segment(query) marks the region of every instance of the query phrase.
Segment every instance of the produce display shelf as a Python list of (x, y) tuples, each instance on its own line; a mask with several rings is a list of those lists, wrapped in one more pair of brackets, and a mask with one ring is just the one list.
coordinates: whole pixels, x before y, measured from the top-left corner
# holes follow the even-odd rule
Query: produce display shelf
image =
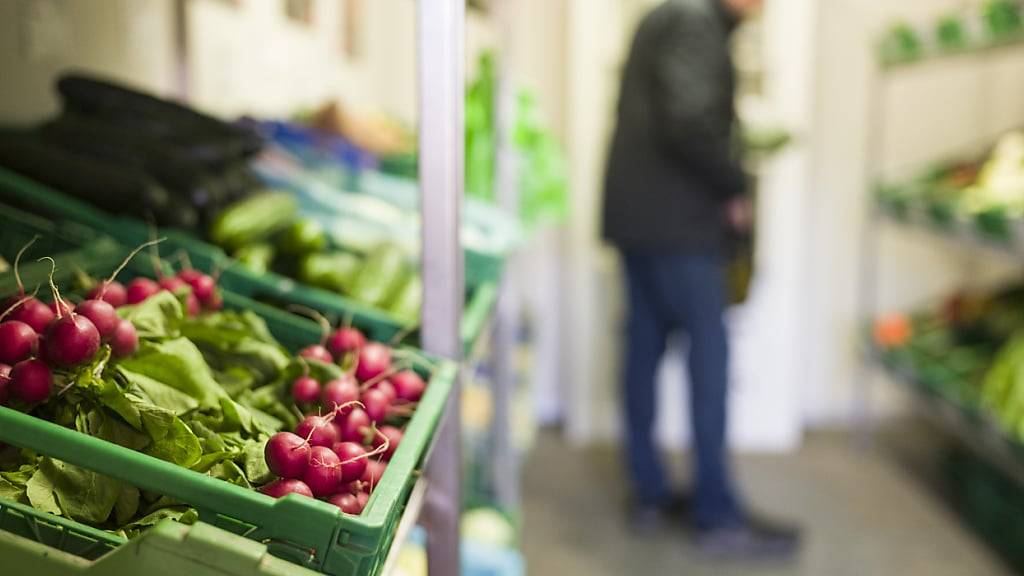
[(914, 202), (906, 202), (896, 206), (890, 203), (878, 202), (872, 213), (875, 218), (887, 223), (926, 232), (937, 239), (959, 244), (975, 249), (981, 249), (1019, 258), (1024, 258), (1024, 220), (1013, 218), (1000, 218), (993, 214), (972, 219), (959, 214), (948, 218), (937, 216), (934, 210), (925, 204)]
[[(278, 274), (257, 274), (235, 265), (223, 250), (182, 231), (162, 230), (158, 233), (167, 239), (161, 246), (162, 255), (186, 252), (193, 264), (207, 271), (222, 270), (219, 283), (226, 289), (252, 299), (284, 306), (296, 304), (311, 308), (338, 321), (350, 317), (356, 322), (366, 322), (388, 327), (388, 334), (381, 334), (380, 339), (386, 341), (409, 328), (405, 322), (382, 310), (333, 292), (309, 286)], [(33, 214), (31, 218), (40, 219), (36, 214), (61, 222), (61, 228), (79, 236), (83, 235), (83, 229), (106, 234), (127, 245), (135, 245), (150, 239), (151, 233), (147, 226), (139, 220), (114, 216), (101, 211), (84, 202), (0, 167), (0, 202)], [(475, 279), (468, 287), (463, 319), (460, 328), (464, 352), (472, 350), (496, 304), (503, 260), (493, 259), (474, 265), (474, 259), (467, 261), (467, 276)]]
[(1024, 445), (1011, 439), (989, 416), (978, 410), (956, 402), (945, 396), (936, 393), (922, 382), (917, 374), (889, 357), (872, 344), (867, 344), (866, 359), (885, 371), (895, 381), (913, 393), (923, 414), (954, 436), (965, 446), (1024, 487)]
[(957, 58), (986, 57), (995, 52), (1018, 46), (1024, 45), (1024, 31), (1012, 34), (1008, 34), (997, 39), (985, 39), (968, 46), (930, 49), (914, 56), (905, 56), (885, 54), (883, 50), (879, 55), (879, 64), (882, 70), (888, 72), (911, 68), (929, 63), (934, 63)]
[[(431, 359), (435, 366), (426, 394), (410, 422), (402, 442), (361, 516), (346, 516), (329, 504), (295, 495), (276, 500), (258, 493), (7, 408), (0, 408), (0, 441), (32, 450), (187, 503), (199, 511), (199, 520), (258, 541), (269, 553), (304, 567), (342, 576), (371, 575), (379, 573), (399, 523), (405, 503), (435, 440), (435, 430), (441, 422), (458, 369), (454, 363)], [(224, 290), (223, 296), (226, 309), (249, 310), (264, 317), (272, 334), (292, 352), (319, 339), (320, 332), (316, 323)], [(121, 539), (68, 520), (70, 528), (44, 539), (37, 527), (53, 525), (54, 517), (31, 508), (17, 509), (17, 516), (29, 519), (19, 522), (11, 520), (12, 503), (4, 502), (1, 528), (66, 550), (84, 538), (65, 538), (65, 533), (89, 536), (111, 548), (125, 542)], [(59, 255), (58, 262), (74, 262), (83, 272), (105, 272), (114, 268), (128, 250), (111, 242), (76, 253)], [(22, 277), (30, 286), (46, 278), (50, 265), (35, 261), (21, 269)], [(148, 259), (136, 258), (120, 276), (154, 275)], [(73, 276), (72, 266), (61, 266), (54, 280), (67, 286)], [(13, 289), (13, 274), (0, 275), (0, 291)], [(381, 328), (361, 325), (372, 338)]]

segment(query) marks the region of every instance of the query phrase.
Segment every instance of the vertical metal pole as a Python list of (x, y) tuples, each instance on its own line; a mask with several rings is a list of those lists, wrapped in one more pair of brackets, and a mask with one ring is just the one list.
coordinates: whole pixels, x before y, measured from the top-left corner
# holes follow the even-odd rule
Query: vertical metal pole
[[(462, 353), (460, 330), (464, 292), (463, 257), (459, 239), (464, 173), (464, 50), (465, 0), (419, 0), (417, 14), (419, 109), (419, 173), (421, 190), (423, 299), (422, 342), (426, 351), (458, 360)], [(424, 512), (424, 522), (428, 529), (429, 572), (433, 576), (457, 576), (460, 572), (459, 529), (461, 498), (460, 385), (457, 381), (449, 399), (445, 415), (439, 427), (436, 448), (427, 466), (430, 487)]]
[[(517, 291), (509, 276), (514, 273), (515, 259), (513, 255), (506, 266), (502, 280), (496, 318), (493, 359), (494, 371), (494, 394), (495, 412), (493, 433), (494, 445), (490, 470), (497, 501), (505, 510), (516, 511), (519, 505), (519, 476), (517, 459), (512, 442), (511, 414), (517, 379), (515, 360), (518, 343), (520, 310)], [(516, 154), (512, 144), (515, 117), (514, 52), (515, 0), (495, 0), (493, 7), (499, 34), (498, 82), (495, 96), (496, 126), (496, 196), (500, 207), (514, 215), (519, 215), (518, 164)]]

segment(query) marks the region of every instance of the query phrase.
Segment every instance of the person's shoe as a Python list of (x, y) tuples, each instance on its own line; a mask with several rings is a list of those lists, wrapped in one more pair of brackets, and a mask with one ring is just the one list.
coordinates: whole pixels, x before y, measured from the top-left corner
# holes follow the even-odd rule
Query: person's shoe
[(786, 561), (795, 557), (799, 550), (801, 538), (799, 529), (775, 524), (760, 520), (749, 518), (744, 522), (739, 524), (709, 529), (697, 529), (695, 539), (695, 545), (699, 552), (710, 558), (722, 560), (755, 561)]

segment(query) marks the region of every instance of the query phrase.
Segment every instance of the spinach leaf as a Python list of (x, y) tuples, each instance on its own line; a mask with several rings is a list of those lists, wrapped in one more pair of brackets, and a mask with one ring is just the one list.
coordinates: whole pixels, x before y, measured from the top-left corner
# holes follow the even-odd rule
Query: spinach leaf
[(194, 344), (185, 338), (175, 338), (163, 341), (144, 343), (134, 356), (121, 361), (121, 366), (132, 372), (154, 379), (180, 391), (199, 401), (201, 407), (217, 408), (221, 398), (228, 398), (227, 394), (214, 379), (211, 370)]
[(256, 485), (262, 485), (272, 480), (273, 476), (267, 465), (265, 458), (265, 452), (266, 440), (252, 442), (246, 446), (244, 453), (244, 465), (245, 475), (251, 484)]
[(116, 524), (120, 526), (125, 524), (138, 513), (140, 501), (140, 493), (138, 489), (133, 486), (124, 485), (114, 505), (114, 516)]
[(181, 416), (199, 407), (198, 400), (164, 383), (144, 375), (131, 371), (120, 365), (118, 371), (128, 384), (130, 390), (142, 396), (151, 403), (171, 411), (177, 416)]
[(33, 507), (44, 512), (54, 514), (59, 516), (63, 514), (54, 493), (57, 470), (51, 464), (47, 464), (49, 458), (44, 458), (29, 480), (26, 485), (26, 496)]
[(140, 339), (154, 339), (170, 337), (174, 335), (178, 325), (184, 316), (183, 306), (175, 295), (167, 291), (162, 291), (135, 305), (123, 306), (118, 309), (118, 313), (121, 317), (130, 321), (135, 327)]
[(179, 418), (170, 411), (151, 405), (139, 404), (144, 428), (152, 440), (150, 445), (145, 448), (144, 453), (185, 467), (190, 467), (198, 461), (202, 454), (202, 449), (199, 440), (189, 427)]
[(122, 489), (122, 482), (86, 469), (48, 458), (44, 458), (40, 464), (40, 470), (47, 470), (46, 475), (53, 480), (53, 490), (62, 511), (69, 517), (76, 520), (97, 524), (107, 520), (120, 496)]

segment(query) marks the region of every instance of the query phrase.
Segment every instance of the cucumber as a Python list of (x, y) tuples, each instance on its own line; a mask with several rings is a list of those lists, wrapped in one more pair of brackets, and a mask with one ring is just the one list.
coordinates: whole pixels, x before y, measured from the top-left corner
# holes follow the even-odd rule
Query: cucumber
[(309, 254), (301, 259), (298, 270), (298, 276), (301, 281), (313, 286), (340, 293), (346, 294), (351, 291), (362, 266), (362, 262), (360, 258), (352, 254), (343, 252)]
[(407, 278), (408, 270), (405, 254), (400, 248), (392, 244), (384, 243), (370, 252), (364, 265), (352, 290), (351, 295), (359, 301), (372, 306), (381, 307), (399, 290)]
[(264, 192), (231, 205), (216, 218), (209, 232), (210, 241), (228, 250), (235, 250), (247, 244), (259, 243), (286, 227), (295, 219), (298, 208), (295, 200), (290, 194), (279, 192)]
[(414, 325), (419, 323), (422, 304), (422, 294), (423, 288), (421, 275), (414, 273), (408, 275), (407, 279), (389, 301), (386, 306), (386, 310), (392, 315), (400, 320), (406, 325)]
[(327, 243), (326, 235), (320, 223), (313, 219), (303, 218), (292, 223), (280, 236), (277, 246), (283, 253), (296, 256), (322, 251)]
[(233, 253), (233, 257), (241, 266), (250, 271), (259, 274), (263, 274), (269, 271), (275, 255), (275, 249), (270, 243), (258, 243), (244, 246), (240, 248)]

